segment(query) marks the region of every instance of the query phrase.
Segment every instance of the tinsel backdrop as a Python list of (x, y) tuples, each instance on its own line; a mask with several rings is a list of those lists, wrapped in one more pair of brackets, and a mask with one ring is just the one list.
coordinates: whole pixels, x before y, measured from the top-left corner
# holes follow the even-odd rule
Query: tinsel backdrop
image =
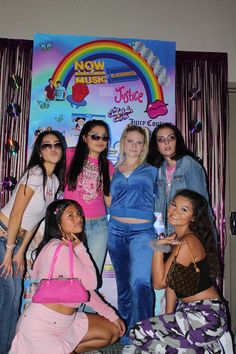
[(4, 205), (10, 197), (11, 191), (14, 186), (14, 178), (18, 181), (26, 165), (27, 136), (29, 117), (30, 100), (31, 78), (33, 41), (6, 39), (0, 39), (0, 128), (0, 207)]
[(204, 166), (207, 176), (209, 194), (212, 208), (215, 216), (216, 226), (219, 233), (219, 246), (222, 265), (224, 260), (225, 236), (225, 204), (226, 148), (226, 136), (228, 117), (228, 99), (227, 88), (228, 76), (227, 53), (180, 52), (176, 52), (176, 124), (183, 134), (188, 146), (200, 160)]

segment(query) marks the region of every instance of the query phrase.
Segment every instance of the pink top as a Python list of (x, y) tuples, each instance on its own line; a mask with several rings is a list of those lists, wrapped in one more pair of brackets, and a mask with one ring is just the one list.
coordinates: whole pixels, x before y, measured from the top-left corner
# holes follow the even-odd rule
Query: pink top
[[(74, 255), (73, 265), (74, 277), (80, 279), (84, 286), (90, 293), (90, 300), (86, 303), (102, 316), (111, 321), (116, 321), (118, 317), (113, 309), (100, 298), (95, 291), (97, 284), (97, 278), (96, 271), (89, 255), (82, 242), (74, 248)], [(61, 241), (57, 239), (53, 239), (42, 249), (34, 264), (33, 269), (31, 272), (31, 278), (40, 280), (47, 278), (53, 257), (53, 256), (58, 245)], [(61, 249), (54, 267), (53, 278), (57, 278), (59, 276), (66, 278), (70, 277), (69, 272), (69, 250), (67, 246), (63, 246)], [(69, 307), (77, 308), (82, 304), (63, 304)]]
[(173, 177), (173, 175), (176, 169), (176, 162), (172, 165), (174, 166), (168, 166), (170, 165), (166, 164), (166, 194), (168, 195), (170, 191)]
[[(81, 174), (78, 176), (77, 181), (76, 189), (74, 191), (68, 190), (68, 184), (65, 188), (64, 194), (64, 198), (69, 199), (76, 200), (82, 207), (86, 218), (97, 218), (106, 216), (106, 211), (104, 199), (103, 186), (99, 178), (99, 173), (98, 158), (88, 157), (85, 162), (84, 167)], [(68, 169), (71, 161), (75, 152), (75, 148), (66, 148), (66, 164)], [(114, 167), (112, 163), (108, 160), (109, 164), (109, 173), (111, 177), (114, 172)]]

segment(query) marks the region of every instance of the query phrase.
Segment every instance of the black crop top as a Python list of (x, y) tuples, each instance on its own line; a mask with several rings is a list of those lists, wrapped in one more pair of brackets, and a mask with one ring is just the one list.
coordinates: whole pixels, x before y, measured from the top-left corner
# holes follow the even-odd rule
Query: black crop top
[[(203, 259), (197, 262), (195, 262), (200, 271), (200, 279), (198, 288), (195, 294), (192, 294), (192, 296), (211, 287), (213, 285), (212, 280), (209, 273), (209, 270), (206, 257)], [(176, 296), (179, 298), (183, 298), (187, 296), (185, 294), (181, 294), (176, 292), (174, 288), (173, 291), (174, 289)], [(195, 271), (194, 269), (193, 267), (193, 271)]]

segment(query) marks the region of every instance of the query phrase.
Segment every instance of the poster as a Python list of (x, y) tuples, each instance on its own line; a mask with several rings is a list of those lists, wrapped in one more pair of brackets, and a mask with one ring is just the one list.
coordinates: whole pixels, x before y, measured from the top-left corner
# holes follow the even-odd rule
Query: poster
[(134, 124), (149, 128), (150, 132), (161, 122), (170, 122), (175, 123), (175, 42), (169, 42), (156, 40), (104, 38), (71, 35), (49, 34), (35, 34), (34, 39), (31, 98), (29, 130), (29, 148), (33, 144), (34, 136), (38, 129), (43, 130), (49, 127), (61, 131), (65, 136), (68, 147), (75, 146), (82, 127), (85, 122), (92, 119), (101, 119), (107, 122), (111, 130), (111, 141), (109, 153), (111, 160), (117, 160), (119, 138), (126, 124)]

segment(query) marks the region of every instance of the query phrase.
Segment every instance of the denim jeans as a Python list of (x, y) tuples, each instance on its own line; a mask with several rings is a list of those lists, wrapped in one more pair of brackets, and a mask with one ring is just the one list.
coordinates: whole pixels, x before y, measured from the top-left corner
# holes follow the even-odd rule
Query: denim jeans
[[(121, 317), (125, 320), (127, 327), (127, 332), (136, 322), (153, 316), (154, 306), (154, 295), (151, 283), (151, 275), (153, 251), (149, 245), (150, 240), (155, 239), (155, 231), (152, 222), (141, 224), (126, 224), (111, 218), (109, 224), (109, 228), (108, 249), (115, 272), (118, 292), (118, 309)], [(129, 344), (130, 340), (127, 333), (121, 340), (124, 345)]]
[[(22, 281), (21, 276), (19, 273), (17, 276), (13, 275), (14, 276), (9, 275), (5, 280), (5, 277), (0, 277), (0, 319), (1, 323), (0, 336), (0, 354), (6, 354), (10, 349), (12, 341), (14, 337), (16, 328), (17, 320), (19, 316), (20, 307), (20, 303), (22, 288)], [(6, 246), (7, 239), (4, 237), (0, 237), (0, 264), (2, 263), (5, 254)], [(13, 255), (17, 252), (22, 242), (20, 238), (16, 242), (17, 244), (14, 250)], [(15, 273), (15, 265), (13, 262), (13, 270)]]
[(85, 230), (87, 237), (88, 250), (92, 257), (100, 274), (102, 273), (102, 271), (105, 259), (107, 249), (108, 229), (107, 221), (107, 217), (105, 215), (105, 217), (94, 219), (86, 219), (85, 224)]
[[(105, 259), (107, 250), (108, 229), (107, 216), (95, 219), (86, 219), (85, 224), (85, 229), (87, 240), (88, 250), (94, 262), (95, 267), (97, 271), (98, 281), (98, 288), (102, 287), (102, 272)], [(82, 305), (78, 310), (91, 313), (96, 312), (92, 308), (86, 305)]]

